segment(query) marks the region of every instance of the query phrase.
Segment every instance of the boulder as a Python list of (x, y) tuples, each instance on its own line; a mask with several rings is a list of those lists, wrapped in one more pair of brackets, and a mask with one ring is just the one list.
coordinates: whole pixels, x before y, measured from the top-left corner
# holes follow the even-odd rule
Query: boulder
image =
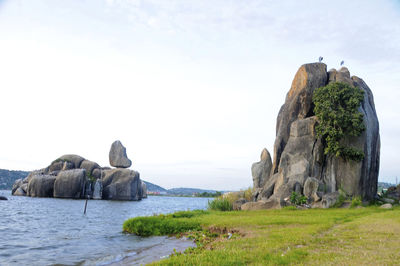
[(128, 168), (131, 166), (132, 162), (128, 158), (126, 153), (126, 149), (119, 140), (118, 140), (113, 143), (112, 144), (109, 154), (109, 159), (110, 165), (115, 167), (122, 168)]
[(28, 186), (28, 183), (24, 183), (19, 187), (26, 193), (28, 189), (27, 190)]
[(57, 160), (53, 162), (52, 163), (48, 168), (48, 172), (53, 172), (57, 171), (57, 172), (63, 169), (64, 165), (64, 161), (58, 160)]
[(26, 192), (20, 187), (12, 194), (15, 196), (26, 196)]
[(142, 181), (142, 198), (147, 198), (147, 187), (146, 183)]
[(32, 176), (28, 184), (27, 188), (27, 192), (26, 194), (31, 197), (52, 197), (54, 185), (56, 178), (55, 176), (49, 175), (48, 175), (37, 174)]
[(319, 182), (316, 178), (308, 177), (305, 182), (304, 184), (303, 195), (315, 202), (320, 200), (319, 196), (317, 194), (318, 188), (319, 186)]
[(139, 173), (135, 171), (121, 168), (109, 170), (104, 170), (102, 179), (103, 183), (103, 199), (114, 200), (140, 200), (142, 196), (142, 187)]
[(241, 205), (241, 210), (253, 210), (272, 209), (279, 209), (283, 207), (284, 205), (285, 204), (277, 199), (273, 198), (266, 201), (261, 200), (256, 202), (248, 202)]
[(381, 205), (380, 208), (385, 209), (391, 209), (393, 207), (392, 204), (388, 203)]
[(338, 201), (339, 197), (339, 192), (337, 191), (335, 192), (328, 193), (324, 195), (323, 196), (321, 202), (322, 208), (329, 208), (333, 206)]
[(86, 170), (84, 169), (75, 169), (71, 170), (60, 171), (57, 176), (54, 183), (54, 192), (53, 196), (56, 198), (71, 198), (76, 199), (83, 198), (85, 194), (85, 186), (87, 181)]
[[(64, 155), (58, 158), (56, 161), (66, 161), (74, 164), (73, 168), (79, 168), (81, 163), (84, 159), (84, 158), (78, 155), (70, 154), (66, 154), (68, 155)], [(65, 168), (64, 170), (66, 170)]]
[(272, 166), (272, 163), (270, 155), (267, 149), (265, 147), (262, 152), (260, 157), (260, 161), (253, 164), (251, 169), (252, 173), (253, 181), (253, 187), (255, 191), (259, 189), (260, 188), (264, 187), (269, 178)]
[(29, 182), (33, 176), (38, 175), (43, 175), (48, 173), (48, 169), (46, 168), (43, 169), (35, 170), (29, 173), (27, 177), (23, 179), (23, 183), (29, 183)]
[(275, 184), (279, 176), (279, 174), (278, 173), (271, 176), (266, 183), (259, 193), (257, 197), (258, 200), (262, 200), (266, 201), (273, 193), (274, 192)]
[(101, 169), (99, 168), (94, 168), (92, 172), (92, 176), (97, 179), (100, 179), (102, 174), (101, 171)]
[(233, 203), (233, 210), (241, 210), (241, 206), (247, 202), (247, 200), (243, 198), (241, 198), (239, 199), (234, 202)]
[(17, 179), (14, 183), (12, 189), (12, 194), (13, 196), (15, 192), (19, 187), (20, 189), (20, 187), (23, 183), (23, 179)]
[(391, 204), (395, 203), (395, 200), (388, 198), (382, 198), (382, 200), (386, 203), (390, 203)]
[(79, 168), (84, 169), (86, 170), (86, 174), (91, 177), (94, 169), (99, 169), (100, 167), (97, 163), (87, 160), (83, 160), (81, 163)]
[(0, 200), (8, 200), (6, 197), (2, 196), (0, 196)]

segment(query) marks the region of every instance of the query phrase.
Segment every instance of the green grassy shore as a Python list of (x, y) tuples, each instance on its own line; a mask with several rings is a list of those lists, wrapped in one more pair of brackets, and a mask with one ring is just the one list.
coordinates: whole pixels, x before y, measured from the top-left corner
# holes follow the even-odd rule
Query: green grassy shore
[(242, 211), (221, 212), (217, 211), (195, 211), (179, 212), (175, 214), (133, 218), (124, 222), (123, 231), (145, 236), (156, 235), (178, 235), (182, 234), (195, 239), (198, 247), (187, 250), (183, 254), (177, 253), (165, 259), (152, 264), (180, 265), (184, 264), (195, 265), (264, 265), (287, 264), (328, 265), (332, 264), (349, 265), (361, 264), (390, 265), (398, 264), (400, 260), (400, 207), (389, 210), (380, 209), (376, 207), (350, 209), (320, 209), (298, 210), (291, 208), (278, 210)]

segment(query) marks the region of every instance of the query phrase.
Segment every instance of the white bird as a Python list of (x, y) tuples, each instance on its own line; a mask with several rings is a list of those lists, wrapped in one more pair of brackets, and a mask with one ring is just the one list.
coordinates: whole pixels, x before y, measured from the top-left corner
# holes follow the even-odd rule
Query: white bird
[(322, 62), (323, 58), (321, 55), (319, 58), (319, 62)]

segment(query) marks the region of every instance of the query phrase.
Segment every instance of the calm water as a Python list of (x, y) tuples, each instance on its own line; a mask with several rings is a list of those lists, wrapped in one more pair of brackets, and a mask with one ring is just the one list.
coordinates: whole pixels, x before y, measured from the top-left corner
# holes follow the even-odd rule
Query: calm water
[(10, 191), (0, 191), (0, 195), (6, 196), (9, 200), (0, 202), (0, 265), (49, 265), (53, 264), (76, 265), (106, 265), (123, 260), (128, 256), (131, 258), (146, 253), (151, 253), (154, 258), (163, 256), (157, 252), (167, 245), (177, 245), (176, 239), (169, 239), (165, 237), (157, 237), (143, 238), (122, 233), (122, 224), (128, 218), (138, 216), (151, 215), (155, 213), (168, 213), (180, 210), (197, 209), (206, 209), (208, 198), (149, 197), (137, 202), (128, 202), (93, 200), (88, 201), (87, 214), (83, 216), (84, 200), (78, 200), (43, 198), (17, 197), (11, 196)]

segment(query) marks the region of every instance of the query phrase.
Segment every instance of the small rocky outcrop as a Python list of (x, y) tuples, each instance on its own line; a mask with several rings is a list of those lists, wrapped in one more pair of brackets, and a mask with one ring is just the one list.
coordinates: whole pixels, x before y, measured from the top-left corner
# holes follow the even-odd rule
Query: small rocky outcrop
[(253, 197), (257, 199), (258, 195), (268, 180), (271, 172), (272, 164), (271, 158), (270, 154), (266, 148), (264, 148), (260, 156), (260, 161), (253, 164), (251, 169), (253, 178)]
[(47, 197), (65, 198), (80, 199), (84, 198), (101, 199), (124, 200), (140, 200), (147, 196), (147, 192), (146, 185), (140, 180), (140, 176), (138, 172), (127, 169), (131, 164), (130, 160), (126, 156), (126, 150), (119, 141), (113, 143), (110, 153), (110, 163), (112, 156), (114, 164), (124, 168), (117, 168), (101, 167), (95, 162), (86, 159), (78, 155), (69, 154), (62, 156), (51, 163), (48, 167), (30, 172), (26, 178), (16, 180), (12, 189), (12, 194), (16, 196)]
[(127, 157), (126, 150), (126, 149), (119, 140), (118, 140), (113, 143), (112, 144), (109, 154), (109, 159), (110, 165), (119, 168), (129, 168), (132, 164), (131, 160)]
[(27, 188), (27, 192), (26, 194), (31, 197), (53, 197), (54, 185), (56, 178), (54, 175), (39, 175), (37, 174), (32, 176), (28, 184)]
[[(379, 168), (380, 146), (379, 125), (375, 109), (372, 92), (363, 80), (350, 74), (347, 68), (335, 69), (328, 71), (326, 65), (322, 63), (312, 63), (301, 66), (296, 74), (284, 103), (279, 112), (277, 119), (273, 158), (271, 169), (268, 174), (269, 167), (268, 150), (263, 150), (265, 160), (252, 165), (252, 173), (254, 185), (255, 201), (260, 202), (252, 207), (248, 203), (249, 208), (271, 207), (284, 206), (288, 198), (294, 192), (307, 196), (310, 204), (326, 207), (332, 206), (337, 199), (339, 189), (343, 190), (348, 196), (361, 196), (363, 200), (372, 200), (376, 194)], [(325, 143), (317, 136), (316, 129), (318, 118), (314, 115), (312, 98), (314, 90), (327, 85), (332, 82), (343, 82), (353, 87), (358, 87), (364, 91), (364, 99), (359, 109), (363, 116), (363, 122), (366, 129), (360, 137), (346, 137), (342, 142), (363, 151), (365, 156), (363, 160), (359, 162), (350, 160), (345, 160), (340, 157), (324, 154)]]
[(116, 200), (139, 200), (142, 196), (142, 181), (140, 180), (140, 176), (138, 172), (128, 169), (118, 168), (116, 169), (106, 170), (103, 172), (103, 176), (102, 180), (103, 184), (103, 199)]

